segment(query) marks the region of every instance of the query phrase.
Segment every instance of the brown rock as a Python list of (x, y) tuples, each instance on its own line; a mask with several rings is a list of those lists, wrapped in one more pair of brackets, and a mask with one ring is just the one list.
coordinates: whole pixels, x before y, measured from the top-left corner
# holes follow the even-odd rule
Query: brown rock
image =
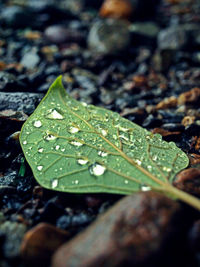
[(195, 119), (195, 116), (186, 116), (182, 119), (181, 124), (185, 126), (185, 127), (190, 125), (194, 123)]
[(143, 263), (162, 247), (172, 231), (174, 226), (173, 219), (177, 215), (179, 208), (179, 204), (164, 196), (154, 192), (144, 192), (125, 197), (106, 213), (103, 215), (85, 231), (81, 233), (72, 240), (59, 248), (53, 257), (52, 263), (52, 267), (62, 267), (66, 266), (75, 267), (86, 267), (107, 266), (111, 267), (122, 266), (134, 266), (139, 263)]
[(172, 96), (168, 98), (166, 98), (162, 101), (157, 104), (156, 107), (157, 110), (162, 109), (172, 108), (177, 106), (177, 98), (173, 96)]
[(118, 18), (122, 18), (126, 19), (130, 17), (133, 11), (133, 7), (130, 1), (128, 0), (104, 0), (100, 10), (100, 16), (105, 17)]
[(48, 262), (49, 262), (51, 256), (56, 249), (65, 242), (69, 237), (69, 236), (68, 232), (59, 229), (54, 226), (51, 225), (46, 223), (40, 223), (26, 233), (22, 242), (21, 249), (21, 254), (24, 261), (30, 263), (34, 266), (38, 265), (41, 266), (40, 263), (42, 262), (43, 266), (48, 266), (44, 264)]
[(155, 134), (157, 133), (162, 135), (164, 137), (171, 136), (175, 136), (181, 134), (181, 132), (177, 131), (171, 131), (173, 132), (160, 128), (154, 128), (152, 132)]
[(191, 90), (181, 94), (178, 98), (178, 104), (180, 105), (194, 103), (199, 101), (200, 99), (200, 88), (196, 87), (192, 89)]
[(196, 168), (189, 168), (187, 169), (182, 171), (177, 175), (175, 180), (173, 184), (179, 189), (194, 195), (200, 196), (200, 170)]

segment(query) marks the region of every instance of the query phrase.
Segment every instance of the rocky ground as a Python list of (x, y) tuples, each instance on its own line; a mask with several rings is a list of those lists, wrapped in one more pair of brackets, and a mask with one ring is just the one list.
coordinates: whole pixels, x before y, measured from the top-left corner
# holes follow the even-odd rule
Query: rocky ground
[(142, 192), (126, 198), (118, 195), (100, 194), (86, 194), (80, 195), (54, 192), (43, 188), (37, 184), (25, 160), (19, 144), (19, 132), (22, 125), (33, 112), (55, 78), (62, 73), (66, 90), (76, 99), (116, 111), (126, 118), (155, 133), (160, 133), (165, 140), (174, 142), (187, 153), (190, 160), (190, 168), (180, 173), (174, 180), (175, 186), (196, 196), (200, 197), (200, 17), (200, 0), (111, 0), (104, 1), (82, 0), (1, 0), (0, 5), (0, 249), (0, 266), (6, 267), (15, 266), (49, 266), (51, 261), (53, 266), (87, 267), (100, 266), (180, 266), (185, 267), (200, 266), (200, 217), (198, 212), (182, 203), (174, 201), (157, 193), (149, 192)]

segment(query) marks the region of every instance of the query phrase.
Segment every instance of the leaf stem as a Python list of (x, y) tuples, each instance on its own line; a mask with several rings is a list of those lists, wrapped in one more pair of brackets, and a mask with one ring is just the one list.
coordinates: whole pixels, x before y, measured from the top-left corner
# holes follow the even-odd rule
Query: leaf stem
[[(163, 191), (169, 193), (176, 198), (190, 205), (194, 208), (200, 211), (200, 200), (197, 198), (191, 195), (190, 194), (183, 191), (169, 184), (166, 184), (165, 188), (161, 189), (161, 191)], [(158, 189), (159, 190), (160, 192), (160, 189)]]

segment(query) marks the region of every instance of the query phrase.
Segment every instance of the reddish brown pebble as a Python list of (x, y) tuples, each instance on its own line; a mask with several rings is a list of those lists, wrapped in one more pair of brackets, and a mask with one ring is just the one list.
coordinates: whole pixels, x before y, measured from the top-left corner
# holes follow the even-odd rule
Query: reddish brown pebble
[(156, 107), (157, 110), (162, 109), (172, 108), (177, 106), (177, 98), (173, 96), (172, 96), (168, 98), (166, 98), (162, 101), (157, 104)]
[(190, 165), (200, 164), (200, 155), (198, 154), (193, 153), (189, 155), (190, 163)]
[(181, 94), (178, 98), (178, 103), (179, 105), (186, 104), (195, 103), (199, 101), (200, 99), (200, 88), (196, 87), (192, 89), (191, 90)]
[(22, 242), (21, 249), (21, 254), (25, 262), (36, 264), (40, 263), (42, 261), (44, 265), (41, 266), (48, 266), (44, 264), (49, 261), (52, 254), (55, 250), (67, 240), (69, 236), (68, 232), (59, 229), (54, 226), (51, 225), (46, 223), (40, 223), (26, 233)]
[(121, 18), (128, 19), (131, 15), (133, 11), (133, 8), (131, 2), (128, 0), (105, 0), (102, 5), (100, 11), (100, 16), (104, 17)]
[(169, 136), (178, 135), (182, 132), (176, 131), (171, 131), (173, 132), (169, 131), (165, 130), (166, 129), (158, 128), (154, 128), (152, 132), (155, 134), (157, 133), (162, 135), (164, 137)]
[(53, 257), (52, 263), (51, 267), (86, 267), (107, 266), (111, 267), (128, 266), (135, 266), (134, 264), (143, 263), (156, 252), (160, 249), (170, 235), (174, 228), (174, 219), (179, 213), (179, 204), (176, 202), (160, 194), (153, 192), (144, 192), (125, 197), (103, 215), (98, 218), (98, 220), (77, 236), (72, 240), (59, 248)]
[(177, 175), (175, 180), (173, 183), (173, 185), (177, 187), (179, 189), (194, 195), (199, 196), (200, 196), (200, 170), (196, 168), (189, 168), (187, 169), (182, 171)]
[(194, 123), (195, 119), (195, 116), (186, 116), (182, 119), (181, 124), (185, 126), (185, 127), (190, 125)]

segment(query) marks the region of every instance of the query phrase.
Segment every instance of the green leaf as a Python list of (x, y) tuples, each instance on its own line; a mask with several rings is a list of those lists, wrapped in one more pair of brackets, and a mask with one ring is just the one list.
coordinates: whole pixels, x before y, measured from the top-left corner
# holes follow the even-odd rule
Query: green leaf
[(92, 192), (103, 192), (125, 194), (129, 194), (135, 191), (152, 189), (162, 191), (172, 192), (170, 183), (177, 172), (188, 166), (188, 157), (172, 142), (168, 143), (162, 140), (161, 136), (150, 132), (122, 117), (117, 113), (98, 107), (79, 102), (69, 96), (63, 86), (60, 75), (52, 85), (48, 92), (35, 111), (27, 120), (22, 129), (20, 137), (20, 142), (25, 156), (32, 169), (34, 176), (41, 185), (46, 188), (60, 191), (81, 193)]

